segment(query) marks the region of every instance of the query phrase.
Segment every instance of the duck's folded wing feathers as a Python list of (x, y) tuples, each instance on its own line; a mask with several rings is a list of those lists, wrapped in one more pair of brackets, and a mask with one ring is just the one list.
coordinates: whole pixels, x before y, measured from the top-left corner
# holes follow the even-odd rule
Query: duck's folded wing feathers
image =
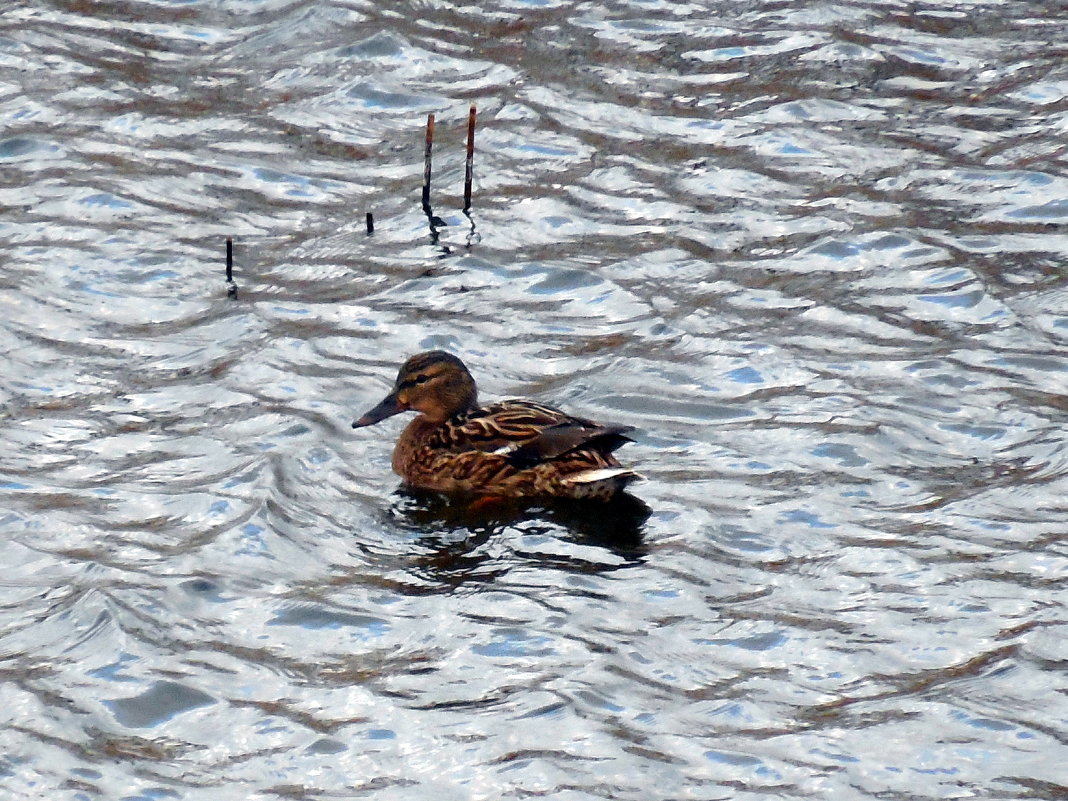
[(473, 449), (504, 456), (513, 467), (522, 469), (560, 457), (580, 447), (594, 449), (607, 455), (631, 439), (624, 435), (634, 427), (606, 425), (571, 416), (557, 409), (528, 400), (506, 400), (472, 411), (458, 425), (447, 427), (441, 434), (449, 440), (441, 444), (456, 451)]
[(556, 409), (529, 401), (510, 400), (495, 403), (470, 411), (452, 423), (439, 428), (440, 446), (453, 451), (477, 450), (491, 452), (531, 438), (541, 430), (567, 420), (567, 415)]
[(555, 459), (580, 448), (597, 451), (605, 454), (610, 453), (631, 439), (624, 435), (633, 428), (628, 426), (604, 426), (592, 424), (585, 421), (569, 420), (545, 429), (530, 439), (511, 447), (504, 453), (509, 463), (518, 469), (526, 469), (539, 463)]

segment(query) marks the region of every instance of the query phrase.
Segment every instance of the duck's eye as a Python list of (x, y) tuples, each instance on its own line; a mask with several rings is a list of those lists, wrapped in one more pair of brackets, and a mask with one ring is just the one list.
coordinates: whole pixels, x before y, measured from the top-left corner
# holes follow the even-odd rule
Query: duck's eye
[(418, 385), (426, 384), (427, 382), (431, 380), (432, 376), (424, 374), (421, 374), (414, 377), (410, 377), (405, 379), (401, 382), (400, 387), (405, 388), (409, 388)]

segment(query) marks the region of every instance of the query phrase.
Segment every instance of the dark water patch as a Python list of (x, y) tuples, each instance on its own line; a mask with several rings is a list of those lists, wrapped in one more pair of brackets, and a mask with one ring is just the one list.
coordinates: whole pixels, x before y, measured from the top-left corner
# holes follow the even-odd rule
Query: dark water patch
[(214, 698), (198, 690), (176, 682), (162, 681), (156, 683), (149, 689), (137, 696), (115, 699), (105, 702), (111, 709), (118, 723), (131, 728), (149, 728), (157, 726), (180, 714), (201, 707), (208, 706), (216, 702)]

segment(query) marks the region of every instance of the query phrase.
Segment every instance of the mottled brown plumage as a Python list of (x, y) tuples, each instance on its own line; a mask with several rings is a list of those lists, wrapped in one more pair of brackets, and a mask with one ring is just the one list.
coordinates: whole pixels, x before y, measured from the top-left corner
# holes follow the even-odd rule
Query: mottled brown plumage
[(393, 469), (413, 487), (452, 494), (514, 498), (560, 497), (609, 499), (640, 475), (620, 465), (611, 453), (630, 440), (626, 435), (632, 427), (607, 425), (571, 416), (551, 407), (525, 400), (507, 400), (479, 407), (475, 381), (461, 360), (441, 350), (414, 355), (401, 368), (393, 388), (383, 401), (352, 424), (354, 428), (372, 425), (390, 416), (409, 410), (420, 412), (399, 437), (393, 455)]

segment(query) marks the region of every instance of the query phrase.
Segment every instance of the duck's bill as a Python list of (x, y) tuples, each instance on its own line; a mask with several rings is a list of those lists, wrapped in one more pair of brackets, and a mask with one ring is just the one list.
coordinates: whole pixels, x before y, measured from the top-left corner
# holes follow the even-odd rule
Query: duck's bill
[(399, 403), (395, 395), (391, 393), (380, 403), (361, 417), (352, 423), (352, 427), (356, 428), (368, 426), (375, 424), (389, 417), (405, 411), (406, 407)]

